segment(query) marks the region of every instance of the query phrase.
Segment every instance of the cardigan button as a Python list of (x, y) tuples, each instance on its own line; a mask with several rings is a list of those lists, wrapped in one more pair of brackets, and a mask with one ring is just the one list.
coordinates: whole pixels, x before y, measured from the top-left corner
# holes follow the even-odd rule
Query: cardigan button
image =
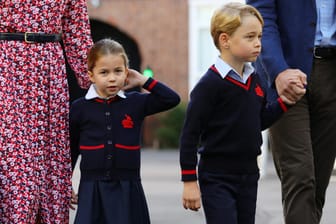
[(107, 143), (110, 145), (113, 143), (112, 140), (108, 140)]
[(110, 116), (110, 112), (105, 112), (106, 117), (107, 116)]
[(110, 160), (112, 159), (112, 155), (107, 155), (107, 159)]
[(109, 124), (107, 127), (107, 130), (111, 130), (112, 128)]

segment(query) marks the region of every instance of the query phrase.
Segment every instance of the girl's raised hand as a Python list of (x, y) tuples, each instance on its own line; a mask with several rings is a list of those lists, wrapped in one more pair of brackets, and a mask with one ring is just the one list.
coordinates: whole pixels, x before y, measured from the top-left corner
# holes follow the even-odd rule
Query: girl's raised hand
[(147, 80), (148, 78), (142, 75), (142, 74), (135, 70), (131, 69), (128, 70), (128, 75), (126, 80), (125, 85), (123, 88), (123, 90), (125, 90), (137, 87), (142, 87)]

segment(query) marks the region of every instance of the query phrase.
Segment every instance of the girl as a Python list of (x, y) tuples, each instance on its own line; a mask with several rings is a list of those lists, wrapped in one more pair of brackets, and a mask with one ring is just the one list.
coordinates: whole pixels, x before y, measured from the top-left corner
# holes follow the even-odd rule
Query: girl
[[(75, 164), (78, 156), (81, 153), (81, 178), (79, 188), (78, 209), (74, 223), (87, 224), (149, 224), (150, 222), (147, 206), (140, 178), (140, 146), (141, 128), (144, 118), (149, 115), (167, 110), (177, 105), (180, 100), (179, 96), (172, 90), (158, 81), (145, 77), (133, 70), (129, 72), (128, 67), (128, 59), (122, 46), (114, 40), (104, 39), (97, 42), (92, 48), (88, 56), (88, 63), (89, 77), (92, 83), (85, 97), (77, 100), (72, 104), (70, 112), (70, 127), (72, 162), (72, 168)], [(122, 90), (132, 88), (138, 86), (143, 87), (151, 93), (131, 92), (127, 93)]]
[[(257, 193), (257, 185), (259, 177), (257, 162), (257, 157), (260, 153), (260, 147), (262, 142), (261, 131), (269, 126), (287, 110), (287, 104), (292, 103), (279, 97), (276, 102), (266, 102), (266, 89), (262, 85), (250, 62), (255, 61), (261, 50), (261, 38), (263, 19), (257, 10), (250, 6), (239, 3), (229, 3), (215, 12), (211, 21), (211, 34), (220, 54), (215, 63), (200, 80), (192, 91), (181, 138), (180, 153), (180, 160), (182, 172), (182, 178), (184, 182), (183, 205), (186, 209), (196, 210), (200, 209), (200, 197), (202, 192), (202, 203), (204, 208), (207, 224), (216, 224), (220, 223), (233, 224), (254, 224)], [(197, 155), (199, 139), (201, 140), (200, 157), (197, 176), (196, 168), (197, 164)], [(294, 84), (301, 85), (301, 80), (295, 80)], [(199, 177), (200, 191), (197, 183)]]

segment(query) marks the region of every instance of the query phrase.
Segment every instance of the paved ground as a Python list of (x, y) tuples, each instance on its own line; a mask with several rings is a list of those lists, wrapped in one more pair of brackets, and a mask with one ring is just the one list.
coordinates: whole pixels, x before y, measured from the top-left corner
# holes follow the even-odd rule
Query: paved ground
[[(146, 194), (152, 222), (152, 224), (205, 224), (203, 211), (193, 212), (184, 210), (181, 204), (181, 200), (182, 184), (179, 180), (178, 154), (176, 150), (161, 151), (148, 149), (142, 151), (142, 178), (144, 189)], [(270, 156), (268, 154), (265, 165), (266, 169), (263, 172), (263, 176), (259, 183), (259, 188), (256, 219), (256, 224), (283, 224), (280, 196), (280, 183), (276, 176)], [(335, 224), (336, 200), (336, 181), (333, 176), (327, 194), (327, 199), (321, 224)], [(74, 179), (74, 188), (78, 186), (79, 173), (77, 169)], [(70, 218), (72, 223), (74, 212), (70, 212)]]

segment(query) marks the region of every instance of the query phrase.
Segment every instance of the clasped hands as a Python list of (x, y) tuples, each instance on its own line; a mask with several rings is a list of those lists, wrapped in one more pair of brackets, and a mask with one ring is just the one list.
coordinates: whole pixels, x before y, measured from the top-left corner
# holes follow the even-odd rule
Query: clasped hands
[(295, 104), (296, 102), (302, 98), (302, 97), (306, 92), (306, 87), (307, 83), (306, 74), (301, 71), (302, 70), (296, 69), (287, 69), (280, 73), (279, 74), (275, 80), (275, 84), (278, 94), (284, 103), (291, 105)]

